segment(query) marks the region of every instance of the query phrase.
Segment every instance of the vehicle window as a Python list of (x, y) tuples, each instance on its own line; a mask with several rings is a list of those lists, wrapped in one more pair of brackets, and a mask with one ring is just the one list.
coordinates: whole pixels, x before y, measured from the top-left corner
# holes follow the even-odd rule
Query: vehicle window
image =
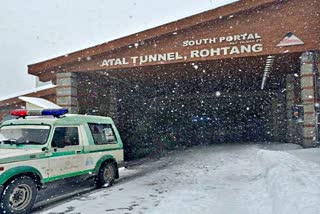
[(47, 141), (50, 129), (50, 127), (49, 126), (37, 125), (16, 125), (12, 126), (4, 126), (0, 128), (0, 141), (3, 143), (8, 144), (45, 144)]
[(79, 145), (79, 137), (78, 128), (76, 127), (56, 127), (55, 130), (52, 142), (52, 147), (59, 147), (70, 146)]
[(112, 144), (117, 143), (112, 127), (110, 124), (88, 124), (90, 128), (94, 141), (94, 143), (98, 145), (105, 144)]

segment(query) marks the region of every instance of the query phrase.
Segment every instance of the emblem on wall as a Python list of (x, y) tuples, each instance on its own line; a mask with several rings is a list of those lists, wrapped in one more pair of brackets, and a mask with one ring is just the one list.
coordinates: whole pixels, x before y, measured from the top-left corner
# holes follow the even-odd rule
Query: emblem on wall
[(277, 46), (277, 47), (292, 46), (299, 45), (303, 45), (304, 43), (303, 41), (296, 36), (291, 32), (290, 32), (285, 35), (285, 36), (280, 42)]

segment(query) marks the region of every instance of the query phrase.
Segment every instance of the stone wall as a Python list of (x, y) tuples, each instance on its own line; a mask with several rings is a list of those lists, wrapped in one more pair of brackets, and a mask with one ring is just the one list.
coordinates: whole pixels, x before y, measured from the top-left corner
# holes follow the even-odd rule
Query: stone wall
[(316, 97), (315, 88), (315, 80), (317, 77), (315, 71), (315, 52), (304, 52), (301, 57), (301, 66), (300, 70), (301, 78), (301, 102), (302, 100), (304, 118), (303, 123), (303, 143), (302, 143), (304, 147), (312, 147), (316, 145), (317, 138), (316, 129), (316, 114), (315, 109)]
[(78, 113), (79, 111), (78, 98), (78, 94), (77, 90), (78, 86), (77, 74), (75, 73), (57, 73), (56, 76), (56, 86), (57, 84), (56, 91), (56, 101), (57, 105), (67, 108), (68, 108), (70, 113)]

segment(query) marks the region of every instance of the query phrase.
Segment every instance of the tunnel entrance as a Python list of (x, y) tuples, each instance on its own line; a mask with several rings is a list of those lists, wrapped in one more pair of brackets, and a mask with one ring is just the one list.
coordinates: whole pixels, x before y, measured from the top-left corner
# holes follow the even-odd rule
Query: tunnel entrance
[(274, 55), (272, 62), (272, 68), (268, 72), (262, 88), (263, 77), (268, 56), (219, 60), (204, 62), (162, 65), (139, 68), (133, 68), (121, 71), (115, 70), (81, 74), (79, 82), (79, 99), (80, 113), (86, 113), (110, 116), (114, 118), (124, 140), (128, 154), (140, 155), (139, 153), (148, 153), (160, 148), (173, 149), (177, 147), (203, 144), (222, 143), (257, 142), (273, 141), (280, 142), (285, 142), (287, 118), (286, 93), (286, 75), (296, 73), (299, 69), (299, 54)]
[[(149, 133), (156, 137), (160, 135), (164, 136), (169, 135), (180, 144), (185, 144), (190, 145), (232, 142), (265, 141), (269, 141), (273, 140), (274, 122), (272, 106), (272, 100), (277, 94), (269, 94), (262, 94), (258, 96), (252, 94), (242, 97), (236, 95), (232, 95), (206, 96), (200, 95), (196, 96), (192, 95), (181, 99), (175, 97), (167, 98), (158, 98), (145, 103), (147, 108), (141, 107), (141, 111), (135, 112), (133, 118), (144, 121), (140, 126), (150, 127)], [(215, 92), (219, 94), (224, 92)]]

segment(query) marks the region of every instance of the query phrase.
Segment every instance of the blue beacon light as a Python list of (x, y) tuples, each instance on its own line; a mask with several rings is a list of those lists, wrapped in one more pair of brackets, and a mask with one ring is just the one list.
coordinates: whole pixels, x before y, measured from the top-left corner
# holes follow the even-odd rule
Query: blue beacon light
[(41, 115), (48, 115), (57, 116), (55, 117), (61, 116), (67, 113), (68, 113), (68, 109), (64, 108), (60, 109), (46, 109), (42, 110)]

